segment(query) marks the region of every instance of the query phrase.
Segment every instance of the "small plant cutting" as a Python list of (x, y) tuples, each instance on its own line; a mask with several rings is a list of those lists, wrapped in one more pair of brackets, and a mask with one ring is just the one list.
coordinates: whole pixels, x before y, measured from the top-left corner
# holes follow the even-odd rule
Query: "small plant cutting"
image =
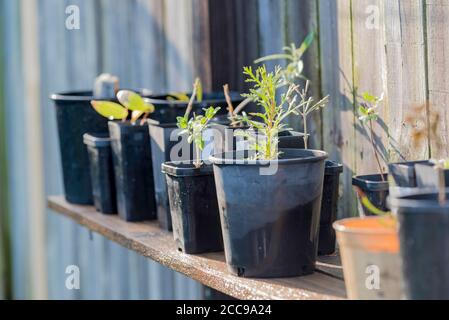
[(122, 104), (110, 101), (104, 101), (92, 100), (91, 104), (96, 111), (101, 115), (111, 120), (119, 120), (126, 121), (129, 115), (129, 111), (131, 110), (131, 123), (135, 124), (138, 119), (142, 117), (140, 124), (143, 124), (148, 116), (155, 111), (154, 105), (145, 101), (140, 95), (132, 91), (126, 90), (122, 90), (117, 93), (117, 99)]
[[(361, 102), (358, 109), (359, 115), (359, 119), (363, 125), (367, 125), (369, 138), (378, 169), (378, 173), (376, 174), (359, 175), (352, 178), (352, 185), (357, 188), (361, 189), (373, 205), (383, 211), (387, 211), (387, 199), (389, 192), (389, 184), (382, 168), (375, 139), (374, 122), (378, 121), (379, 117), (378, 109), (379, 105), (383, 100), (383, 93), (380, 98), (368, 93), (364, 93), (362, 96), (363, 102)], [(362, 204), (362, 199), (358, 196), (359, 204), (358, 208), (360, 216), (368, 216), (373, 214), (369, 208)]]
[(378, 168), (382, 181), (385, 181), (384, 173), (380, 161), (374, 137), (375, 135), (374, 131), (373, 122), (377, 121), (379, 116), (378, 110), (379, 104), (384, 100), (383, 94), (379, 98), (367, 92), (362, 95), (364, 101), (359, 105), (359, 111), (360, 115), (359, 119), (362, 123), (367, 124), (369, 129), (370, 141), (376, 161)]
[(194, 161), (194, 166), (198, 168), (202, 166), (201, 151), (204, 150), (205, 144), (203, 136), (203, 132), (208, 126), (211, 120), (215, 117), (217, 113), (221, 108), (219, 107), (215, 108), (211, 106), (211, 107), (203, 109), (204, 115), (193, 114), (193, 117), (189, 118), (192, 108), (194, 102), (195, 96), (199, 99), (201, 99), (200, 83), (199, 79), (197, 79), (194, 85), (194, 89), (188, 105), (184, 116), (177, 118), (177, 127), (183, 130), (178, 135), (187, 135), (189, 144), (193, 143), (195, 148), (195, 153), (196, 157)]
[(188, 143), (194, 145), (196, 157), (193, 161), (167, 161), (162, 164), (162, 171), (165, 175), (173, 234), (178, 250), (189, 254), (193, 254), (216, 251), (221, 251), (223, 247), (218, 206), (216, 197), (214, 175), (212, 166), (203, 164), (201, 153), (205, 146), (203, 134), (208, 127), (210, 122), (221, 108), (208, 107), (203, 109), (204, 114), (195, 114), (191, 115), (194, 101), (199, 98), (200, 83), (198, 79), (194, 83), (193, 93), (190, 98), (184, 116), (177, 117), (177, 125), (180, 130), (179, 136), (187, 136)]

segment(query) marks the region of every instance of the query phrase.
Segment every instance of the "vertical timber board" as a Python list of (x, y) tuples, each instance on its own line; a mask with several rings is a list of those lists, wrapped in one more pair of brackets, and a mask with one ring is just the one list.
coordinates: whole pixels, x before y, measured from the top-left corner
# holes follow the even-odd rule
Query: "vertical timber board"
[(193, 38), (192, 33), (193, 26), (192, 19), (192, 0), (176, 1), (178, 0), (164, 0), (164, 20), (165, 42), (167, 88), (170, 91), (186, 91), (191, 92), (193, 84), (194, 78), (200, 75), (194, 69), (193, 58), (194, 54), (193, 49), (194, 44), (192, 42)]
[[(388, 95), (386, 88), (386, 62), (384, 28), (384, 4), (385, 0), (357, 0), (352, 2), (353, 44), (353, 63), (354, 89), (358, 98), (356, 102), (356, 116), (357, 120), (355, 125), (356, 129), (356, 164), (357, 174), (363, 174), (378, 173), (379, 169), (374, 158), (374, 153), (370, 141), (370, 134), (367, 126), (358, 121), (358, 103), (360, 103), (360, 96), (365, 92), (369, 92), (379, 97), (383, 92), (386, 98)], [(376, 147), (379, 151), (381, 164), (383, 171), (386, 172), (386, 164), (388, 161), (388, 128), (386, 125), (389, 115), (387, 102), (383, 102), (379, 109), (379, 121), (375, 125), (375, 137)]]
[(164, 29), (163, 4), (164, 0), (138, 0), (134, 2), (130, 2), (132, 9), (131, 13), (133, 18), (131, 22), (132, 24), (133, 35), (131, 39), (132, 43), (132, 58), (129, 62), (131, 66), (132, 87), (137, 87), (146, 88), (153, 92), (162, 92), (166, 90), (166, 85), (164, 49)]
[(45, 299), (47, 296), (46, 250), (45, 239), (46, 204), (45, 200), (43, 162), (42, 142), (43, 142), (41, 117), (40, 106), (40, 79), (39, 48), (39, 40), (37, 6), (37, 0), (21, 1), (21, 25), (23, 78), (25, 106), (26, 110), (23, 125), (26, 137), (26, 146), (28, 154), (26, 166), (29, 173), (27, 180), (27, 201), (32, 209), (28, 213), (28, 230), (30, 237), (29, 243), (30, 261), (29, 270), (31, 282), (31, 297), (34, 299)]
[[(53, 0), (38, 1), (39, 11), (41, 85), (41, 105), (43, 136), (45, 184), (46, 194), (59, 194), (63, 192), (59, 144), (57, 130), (55, 110), (51, 102), (48, 98), (51, 93), (70, 90), (70, 83), (68, 66), (70, 62), (67, 44), (66, 16), (66, 6), (65, 1)], [(80, 297), (78, 290), (68, 290), (65, 285), (66, 276), (65, 272), (68, 265), (77, 264), (76, 257), (77, 239), (76, 226), (66, 219), (47, 213), (47, 244), (48, 258), (47, 263), (48, 277), (48, 298), (53, 299), (75, 299)]]
[(27, 156), (25, 132), (23, 128), (23, 120), (25, 115), (21, 53), (21, 34), (20, 11), (20, 2), (15, 0), (4, 0), (3, 10), (4, 41), (2, 45), (5, 50), (5, 60), (4, 71), (8, 78), (5, 82), (5, 116), (8, 120), (6, 124), (7, 138), (7, 161), (9, 165), (8, 179), (10, 196), (10, 214), (11, 246), (13, 299), (31, 299), (31, 287), (30, 274), (28, 268), (30, 261), (28, 223), (28, 213), (30, 209), (27, 201), (23, 200), (27, 198), (27, 171), (26, 162)]
[(426, 104), (427, 87), (426, 80), (426, 53), (424, 33), (424, 5), (423, 0), (411, 0), (407, 1), (391, 0), (385, 2), (385, 23), (387, 66), (387, 76), (388, 94), (390, 139), (390, 161), (427, 159), (429, 152), (427, 142), (415, 147), (411, 139), (410, 126), (405, 123), (405, 119), (413, 107)]
[(449, 36), (448, 32), (449, 24), (449, 4), (447, 0), (427, 0), (426, 3), (427, 38), (428, 54), (427, 58), (428, 62), (428, 87), (429, 107), (431, 111), (439, 113), (440, 119), (438, 135), (441, 139), (441, 147), (437, 146), (433, 138), (431, 142), (431, 157), (437, 159), (449, 157), (449, 113), (447, 103), (449, 100), (449, 74), (447, 71), (449, 68), (449, 62), (447, 54), (449, 51)]
[(212, 91), (212, 81), (211, 48), (211, 43), (209, 23), (210, 19), (209, 12), (209, 0), (192, 0), (192, 32), (193, 52), (193, 57), (194, 69), (201, 79), (204, 91)]
[(247, 89), (248, 85), (244, 83), (243, 70), (244, 66), (252, 65), (254, 60), (259, 57), (259, 30), (258, 0), (229, 0), (225, 1), (219, 0), (209, 0), (210, 49), (211, 55), (212, 89), (221, 91), (224, 84), (228, 83), (231, 90), (239, 91), (243, 91)]
[[(101, 72), (107, 72), (118, 76), (120, 80), (120, 87), (132, 87), (131, 59), (133, 48), (131, 47), (134, 31), (131, 27), (131, 23), (132, 1), (112, 0), (101, 0), (99, 9), (102, 17), (100, 38), (102, 47), (101, 52), (102, 68)], [(107, 273), (109, 276), (108, 281), (109, 299), (125, 299), (129, 298), (130, 283), (135, 283), (130, 280), (130, 272), (135, 272), (129, 269), (129, 260), (133, 259), (132, 254), (124, 248), (110, 241), (106, 240), (106, 258), (110, 267)]]
[[(320, 60), (320, 45), (318, 24), (319, 14), (319, 8), (316, 0), (305, 0), (301, 1), (291, 0), (284, 0), (283, 8), (284, 24), (283, 30), (285, 41), (285, 45), (289, 45), (292, 42), (299, 46), (310, 32), (314, 32), (316, 37), (313, 43), (303, 57), (304, 65), (304, 74), (311, 82), (311, 88), (310, 92), (318, 102), (321, 97)], [(310, 147), (316, 149), (323, 149), (322, 119), (322, 110), (315, 112), (308, 118), (309, 132), (311, 136)], [(302, 121), (295, 119), (291, 125), (293, 128), (298, 129), (303, 127)]]
[(10, 234), (9, 211), (9, 197), (7, 154), (7, 133), (6, 126), (7, 120), (6, 116), (5, 93), (4, 89), (5, 81), (5, 64), (6, 46), (4, 34), (5, 30), (3, 23), (7, 19), (4, 17), (5, 11), (5, 1), (1, 0), (0, 3), (0, 300), (8, 298), (11, 293), (11, 281), (10, 258)]
[(344, 165), (344, 170), (340, 180), (340, 195), (338, 213), (339, 218), (355, 215), (356, 211), (356, 203), (352, 188), (352, 177), (356, 172), (355, 151), (355, 119), (353, 97), (353, 72), (352, 49), (352, 31), (351, 0), (319, 0), (319, 14), (321, 76), (322, 95), (330, 94), (330, 105), (323, 110), (323, 132), (324, 150), (329, 153), (329, 158), (340, 162)]

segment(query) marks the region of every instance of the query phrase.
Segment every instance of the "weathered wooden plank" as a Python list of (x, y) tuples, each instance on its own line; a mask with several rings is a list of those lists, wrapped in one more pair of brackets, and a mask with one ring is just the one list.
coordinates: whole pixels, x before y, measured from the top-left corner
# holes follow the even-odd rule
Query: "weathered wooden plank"
[(164, 0), (164, 21), (165, 43), (166, 74), (167, 80), (167, 89), (170, 91), (187, 91), (191, 90), (193, 83), (195, 77), (199, 76), (198, 72), (194, 69), (193, 56), (194, 56), (192, 39), (192, 9), (192, 0), (181, 1), (173, 0)]
[(211, 47), (212, 81), (212, 89), (221, 91), (223, 84), (229, 83), (231, 90), (240, 91), (244, 90), (249, 87), (244, 81), (242, 73), (244, 66), (252, 65), (254, 60), (259, 57), (258, 4), (258, 0), (229, 0), (225, 1), (215, 0), (210, 0), (209, 11)]
[(38, 299), (43, 299), (47, 297), (46, 286), (46, 282), (47, 276), (46, 272), (45, 219), (45, 212), (46, 208), (45, 201), (42, 145), (42, 134), (40, 104), (40, 73), (39, 56), (35, 54), (39, 49), (38, 16), (36, 15), (37, 9), (37, 0), (32, 0), (25, 3), (22, 0), (21, 7), (21, 18), (22, 42), (21, 42), (24, 79), (25, 102), (26, 110), (24, 120), (27, 152), (33, 156), (33, 161), (27, 162), (27, 171), (33, 174), (28, 174), (27, 183), (27, 201), (33, 210), (29, 210), (29, 221), (31, 226), (29, 230), (30, 238), (30, 243), (29, 250), (32, 263), (29, 267), (31, 274), (39, 274), (39, 276), (31, 276), (32, 293), (32, 297)]
[[(388, 96), (386, 84), (385, 26), (384, 4), (384, 0), (359, 0), (352, 2), (353, 46), (353, 64), (354, 88), (359, 96), (366, 91), (378, 96), (383, 93)], [(355, 137), (356, 143), (356, 168), (357, 174), (379, 173), (375, 162), (367, 128), (357, 120)], [(389, 120), (389, 112), (387, 103), (383, 103), (379, 111), (381, 120), (379, 125), (375, 125), (375, 135), (376, 147), (382, 155), (381, 162), (384, 172), (386, 172), (386, 164), (388, 161), (388, 128), (386, 124)]]
[(351, 184), (351, 180), (356, 171), (355, 150), (355, 122), (353, 88), (352, 34), (351, 5), (349, 0), (321, 0), (319, 4), (320, 19), (319, 21), (321, 57), (321, 86), (323, 95), (330, 94), (330, 105), (323, 110), (323, 130), (324, 150), (328, 152), (331, 159), (341, 162), (344, 166), (344, 170), (340, 180), (340, 194), (338, 214), (339, 218), (356, 215), (356, 203)]
[(13, 298), (20, 299), (27, 299), (31, 297), (31, 283), (29, 277), (30, 253), (27, 249), (29, 245), (28, 214), (30, 208), (28, 202), (23, 201), (27, 188), (27, 180), (26, 161), (27, 157), (25, 133), (23, 129), (23, 121), (25, 114), (21, 56), (16, 53), (21, 52), (20, 17), (20, 2), (12, 0), (5, 0), (3, 6), (3, 17), (2, 21), (4, 28), (4, 42), (1, 47), (5, 49), (5, 62), (4, 71), (8, 78), (5, 84), (5, 115), (8, 120), (6, 124), (7, 152), (9, 167), (9, 173), (8, 180), (9, 184), (10, 206), (11, 249), (12, 269)]
[(428, 52), (427, 58), (428, 64), (428, 89), (429, 107), (432, 112), (437, 112), (440, 116), (439, 130), (437, 135), (441, 140), (441, 146), (437, 145), (434, 138), (431, 142), (431, 154), (432, 158), (447, 158), (449, 155), (449, 114), (447, 106), (447, 102), (449, 99), (449, 75), (447, 71), (449, 67), (449, 61), (447, 53), (449, 50), (449, 35), (447, 31), (449, 26), (449, 2), (446, 0), (428, 0), (426, 3), (426, 13), (427, 29), (426, 29)]
[(132, 34), (130, 34), (131, 46), (131, 60), (127, 62), (131, 69), (131, 86), (135, 88), (147, 88), (154, 92), (162, 92), (166, 90), (165, 55), (164, 24), (164, 0), (139, 0), (130, 2), (132, 18), (130, 22)]
[(5, 97), (4, 86), (5, 69), (4, 65), (6, 52), (4, 44), (5, 39), (4, 35), (5, 29), (2, 22), (7, 19), (3, 16), (6, 12), (4, 1), (0, 1), (0, 42), (2, 45), (0, 49), (0, 300), (5, 298), (11, 294), (10, 252), (9, 248), (10, 244), (9, 234), (9, 217), (8, 176), (7, 154), (6, 123), (7, 122), (6, 115)]
[(411, 138), (411, 126), (405, 123), (405, 118), (417, 105), (425, 105), (427, 96), (426, 81), (426, 50), (425, 46), (424, 9), (422, 0), (403, 1), (396, 0), (392, 1), (385, 1), (385, 23), (387, 70), (388, 100), (390, 144), (390, 161), (427, 159), (429, 152), (429, 147), (426, 141), (420, 147), (415, 147)]
[(322, 273), (316, 273), (309, 276), (280, 279), (266, 279), (262, 280), (241, 278), (230, 275), (226, 268), (223, 253), (214, 253), (198, 255), (188, 255), (180, 253), (176, 247), (171, 234), (159, 228), (157, 222), (128, 223), (115, 216), (103, 215), (95, 211), (93, 207), (68, 204), (62, 197), (50, 197), (48, 204), (51, 209), (66, 216), (113, 241), (140, 254), (150, 258), (166, 266), (206, 285), (240, 299), (337, 299), (345, 297), (344, 281), (326, 275)]

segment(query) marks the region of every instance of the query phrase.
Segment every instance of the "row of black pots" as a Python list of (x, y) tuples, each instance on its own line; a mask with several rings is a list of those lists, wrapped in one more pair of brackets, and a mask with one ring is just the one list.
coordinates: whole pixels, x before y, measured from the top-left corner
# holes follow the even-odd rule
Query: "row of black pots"
[[(400, 251), (405, 288), (404, 288), (406, 299), (449, 299), (449, 270), (447, 266), (449, 262), (449, 203), (440, 204), (438, 200), (438, 194), (435, 190), (438, 186), (438, 174), (431, 162), (424, 160), (389, 164), (389, 176), (394, 187), (389, 190), (395, 190), (395, 194), (391, 194), (387, 201), (389, 182), (381, 180), (379, 175), (363, 176), (354, 177), (353, 183), (364, 190), (372, 202), (380, 208), (384, 209), (391, 208), (398, 220), (398, 232), (400, 244)], [(449, 170), (444, 170), (446, 187), (449, 187)], [(446, 190), (447, 196), (449, 196), (449, 191)]]
[[(397, 192), (411, 192), (415, 188), (438, 188), (438, 172), (433, 167), (432, 163), (426, 159), (420, 161), (414, 161), (395, 163), (389, 164), (389, 175), (385, 174), (382, 180), (381, 174), (355, 176), (352, 180), (352, 184), (358, 187), (363, 191), (374, 206), (384, 211), (388, 210), (387, 200), (390, 190), (389, 176), (392, 180)], [(446, 187), (449, 187), (449, 170), (444, 170)], [(366, 207), (362, 206), (363, 213), (367, 216), (372, 215)]]
[[(134, 126), (128, 123), (118, 123), (112, 122), (108, 127), (108, 120), (99, 115), (90, 105), (90, 101), (94, 99), (92, 92), (86, 91), (55, 94), (51, 96), (55, 106), (59, 138), (65, 194), (66, 200), (71, 203), (86, 205), (94, 203), (93, 194), (97, 195), (97, 205), (103, 209), (103, 205), (98, 201), (98, 195), (104, 194), (105, 190), (93, 192), (90, 174), (88, 148), (92, 154), (94, 147), (86, 148), (83, 142), (83, 134), (88, 133), (95, 137), (105, 137), (111, 133), (111, 144), (116, 180), (118, 210), (121, 215), (128, 220), (146, 219), (154, 215), (154, 203), (152, 159), (147, 125), (139, 126)], [(187, 106), (186, 102), (168, 100), (167, 95), (149, 96), (143, 95), (155, 106), (156, 111), (151, 115), (152, 119), (161, 124), (175, 122), (177, 116), (183, 115)], [(202, 102), (194, 103), (193, 112), (200, 112), (205, 107), (211, 105), (226, 106), (226, 101), (223, 93), (206, 93)], [(234, 102), (238, 103), (242, 99), (238, 93), (232, 91), (231, 96)], [(114, 205), (109, 204), (109, 207), (104, 209), (110, 211), (114, 210)], [(99, 176), (94, 167), (92, 174)], [(91, 154), (91, 159), (96, 160), (95, 155)], [(222, 106), (222, 113), (227, 112)]]

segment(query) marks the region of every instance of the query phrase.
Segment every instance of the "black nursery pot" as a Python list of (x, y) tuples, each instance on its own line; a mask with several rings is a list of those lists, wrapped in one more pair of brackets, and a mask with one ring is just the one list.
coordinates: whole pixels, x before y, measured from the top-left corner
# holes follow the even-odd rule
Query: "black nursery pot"
[[(434, 169), (434, 165), (430, 161), (425, 163), (415, 165), (416, 175), (416, 183), (419, 188), (438, 188), (438, 171)], [(449, 170), (445, 168), (444, 172), (445, 186), (449, 188)]]
[[(185, 140), (182, 146), (177, 144), (182, 141), (180, 137), (175, 136), (171, 140), (171, 136), (177, 128), (176, 121), (176, 117), (183, 116), (187, 107), (187, 102), (173, 101), (167, 100), (167, 95), (161, 95), (148, 100), (155, 105), (155, 111), (148, 120), (151, 142), (151, 149), (154, 178), (154, 185), (158, 220), (161, 227), (167, 230), (172, 230), (172, 226), (166, 180), (164, 175), (161, 170), (161, 166), (165, 162), (173, 161), (192, 160), (194, 152), (192, 146)], [(227, 104), (223, 92), (216, 92), (214, 93), (205, 93), (201, 103), (194, 103), (192, 113), (203, 113), (202, 109), (212, 105), (216, 107), (221, 107), (219, 114), (213, 122), (220, 123), (224, 120)], [(176, 144), (186, 150), (191, 150), (186, 154), (181, 151), (177, 152), (177, 159), (170, 159), (171, 150)], [(235, 92), (230, 92), (231, 98), (234, 103), (238, 103), (242, 101), (240, 94)]]
[(152, 163), (148, 125), (133, 125), (128, 122), (109, 122), (109, 129), (110, 133), (117, 194), (117, 204), (119, 216), (126, 221), (137, 221), (150, 220), (156, 217)]
[(114, 172), (112, 160), (111, 140), (108, 136), (102, 135), (96, 135), (84, 134), (83, 138), (88, 151), (90, 172), (93, 194), (94, 203), (96, 210), (105, 214), (113, 214), (117, 213), (116, 200), (116, 194)]
[(83, 135), (87, 133), (104, 135), (108, 133), (107, 119), (99, 115), (91, 106), (90, 101), (93, 99), (92, 92), (83, 91), (81, 92), (70, 92), (51, 95), (50, 99), (53, 100), (55, 107), (59, 139), (63, 178), (66, 200), (71, 203), (86, 205), (93, 203), (91, 180), (89, 172), (89, 161), (87, 151), (83, 141)]
[(232, 273), (242, 277), (285, 277), (309, 274), (314, 271), (318, 244), (318, 235), (326, 153), (322, 151), (291, 149), (281, 149), (282, 153), (281, 159), (268, 162), (235, 160), (235, 152), (216, 155), (210, 159), (214, 165), (214, 171), (226, 259), (229, 269)]
[(421, 161), (412, 161), (396, 163), (392, 163), (388, 165), (389, 169), (389, 174), (393, 179), (397, 187), (405, 187), (412, 188), (417, 187), (415, 168), (415, 165), (420, 164), (428, 164), (430, 161), (425, 160)]
[[(397, 214), (399, 225), (400, 250), (405, 283), (405, 290), (406, 298), (419, 300), (428, 299), (449, 299), (449, 202), (441, 205), (438, 201), (438, 193), (431, 191), (420, 190), (414, 194), (396, 198), (391, 198), (390, 202), (393, 212)], [(446, 188), (446, 198), (449, 199), (449, 190)]]
[(197, 168), (190, 161), (190, 164), (184, 164), (177, 162), (167, 162), (162, 165), (162, 170), (166, 175), (173, 229), (173, 233), (175, 241), (179, 250), (188, 254), (195, 254), (219, 251), (223, 251), (223, 244), (220, 221), (213, 170), (213, 166), (207, 165)]
[[(167, 94), (163, 95), (155, 95), (146, 100), (155, 106), (155, 111), (151, 114), (150, 118), (157, 121), (162, 124), (170, 123), (175, 124), (177, 116), (184, 116), (188, 102), (172, 100), (167, 100), (170, 95)], [(220, 111), (217, 113), (224, 116), (227, 112), (226, 105), (227, 107), (226, 99), (223, 92), (203, 93), (203, 100), (200, 102), (195, 102), (191, 113), (197, 113), (195, 114), (203, 113), (203, 108), (206, 108), (210, 106), (221, 107)], [(230, 95), (232, 102), (238, 104), (243, 100), (240, 93), (236, 92), (230, 92)], [(189, 92), (188, 96), (190, 96)]]
[(329, 255), (335, 252), (336, 236), (335, 231), (332, 225), (336, 221), (339, 193), (339, 185), (340, 175), (343, 171), (343, 166), (333, 161), (328, 160), (325, 164), (325, 170), (321, 208), (320, 223), (319, 237), (318, 254), (321, 255)]
[[(384, 173), (384, 180), (383, 182), (380, 174), (373, 175), (366, 175), (356, 176), (352, 178), (352, 185), (358, 187), (365, 193), (367, 197), (374, 206), (381, 210), (386, 211), (388, 210), (387, 203), (387, 199), (389, 192), (388, 175)], [(369, 216), (373, 215), (366, 207), (360, 204), (363, 209), (364, 215)]]

